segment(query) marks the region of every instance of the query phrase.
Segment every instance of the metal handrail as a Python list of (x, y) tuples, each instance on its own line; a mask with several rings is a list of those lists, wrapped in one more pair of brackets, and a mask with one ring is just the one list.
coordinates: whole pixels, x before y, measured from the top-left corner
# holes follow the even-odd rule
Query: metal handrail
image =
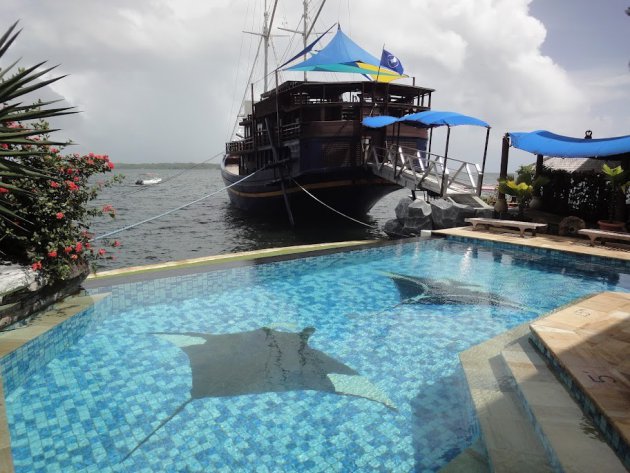
[(387, 163), (392, 167), (394, 180), (398, 182), (403, 173), (412, 178), (417, 188), (431, 175), (443, 193), (447, 193), (456, 184), (469, 189), (475, 194), (482, 176), (477, 164), (449, 157), (447, 163), (451, 166), (445, 165), (445, 157), (437, 154), (406, 147), (391, 145), (386, 148), (382, 148), (369, 145), (365, 152), (365, 163), (375, 162), (379, 173)]

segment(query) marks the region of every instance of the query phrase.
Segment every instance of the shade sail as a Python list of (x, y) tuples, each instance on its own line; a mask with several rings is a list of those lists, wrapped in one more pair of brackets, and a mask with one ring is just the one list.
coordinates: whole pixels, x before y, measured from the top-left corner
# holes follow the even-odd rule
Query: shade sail
[(354, 42), (339, 28), (331, 41), (322, 49), (307, 60), (285, 69), (291, 71), (347, 72), (352, 73), (358, 73), (378, 77), (380, 81), (389, 81), (400, 78), (407, 77), (385, 67), (380, 67), (380, 60), (363, 49)]
[(471, 125), (490, 128), (487, 123), (477, 118), (453, 112), (437, 111), (425, 111), (406, 115), (400, 118), (388, 116), (368, 117), (363, 120), (363, 125), (370, 128), (378, 128), (390, 125), (394, 123), (399, 122), (425, 127)]
[(576, 138), (559, 135), (543, 130), (539, 130), (532, 132), (509, 132), (512, 146), (516, 148), (536, 154), (540, 154), (545, 156), (581, 158), (590, 157), (604, 157), (626, 153), (630, 153), (630, 135), (616, 137), (597, 139), (586, 139)]

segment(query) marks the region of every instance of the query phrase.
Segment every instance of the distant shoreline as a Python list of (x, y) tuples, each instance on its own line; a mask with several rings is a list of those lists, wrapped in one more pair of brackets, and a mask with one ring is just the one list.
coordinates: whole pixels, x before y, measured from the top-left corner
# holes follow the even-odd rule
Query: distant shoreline
[(180, 162), (166, 163), (122, 163), (116, 162), (115, 164), (117, 169), (188, 169), (192, 168), (199, 169), (220, 169), (220, 163), (184, 163)]

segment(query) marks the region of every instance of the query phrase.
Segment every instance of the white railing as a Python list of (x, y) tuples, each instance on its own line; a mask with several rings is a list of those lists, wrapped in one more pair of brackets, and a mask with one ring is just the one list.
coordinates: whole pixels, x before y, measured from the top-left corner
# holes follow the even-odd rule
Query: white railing
[(449, 193), (461, 193), (480, 194), (483, 174), (478, 164), (414, 149), (394, 145), (384, 148), (367, 145), (364, 149), (364, 163), (373, 167), (379, 175), (392, 179), (397, 183), (404, 175), (406, 187), (411, 181), (417, 190), (428, 190), (443, 196)]

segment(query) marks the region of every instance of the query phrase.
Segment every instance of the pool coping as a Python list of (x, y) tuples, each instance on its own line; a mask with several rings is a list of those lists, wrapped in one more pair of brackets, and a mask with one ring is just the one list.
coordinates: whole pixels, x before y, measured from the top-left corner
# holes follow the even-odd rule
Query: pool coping
[[(90, 275), (83, 284), (84, 288), (91, 289), (144, 280), (182, 275), (247, 265), (268, 263), (295, 258), (299, 255), (303, 257), (319, 256), (332, 253), (384, 246), (393, 246), (427, 240), (427, 238), (412, 237), (403, 239), (389, 240), (360, 240), (273, 248), (211, 256), (105, 271)], [(45, 333), (104, 298), (107, 294), (72, 296), (63, 300), (36, 314), (26, 327), (20, 328), (20, 333), (17, 337), (14, 330), (0, 332), (0, 359), (32, 340)], [(585, 248), (576, 247), (572, 249), (554, 247), (553, 243), (564, 241), (556, 237), (551, 244), (540, 236), (533, 238), (507, 237), (493, 233), (472, 232), (469, 226), (445, 230), (435, 230), (432, 234), (442, 237), (454, 236), (470, 240), (478, 240), (509, 244), (519, 246), (545, 248), (552, 251), (610, 258), (622, 261), (630, 261), (630, 253), (611, 252), (604, 249), (594, 253)], [(14, 473), (10, 442), (10, 438), (2, 380), (0, 378), (0, 472)]]

